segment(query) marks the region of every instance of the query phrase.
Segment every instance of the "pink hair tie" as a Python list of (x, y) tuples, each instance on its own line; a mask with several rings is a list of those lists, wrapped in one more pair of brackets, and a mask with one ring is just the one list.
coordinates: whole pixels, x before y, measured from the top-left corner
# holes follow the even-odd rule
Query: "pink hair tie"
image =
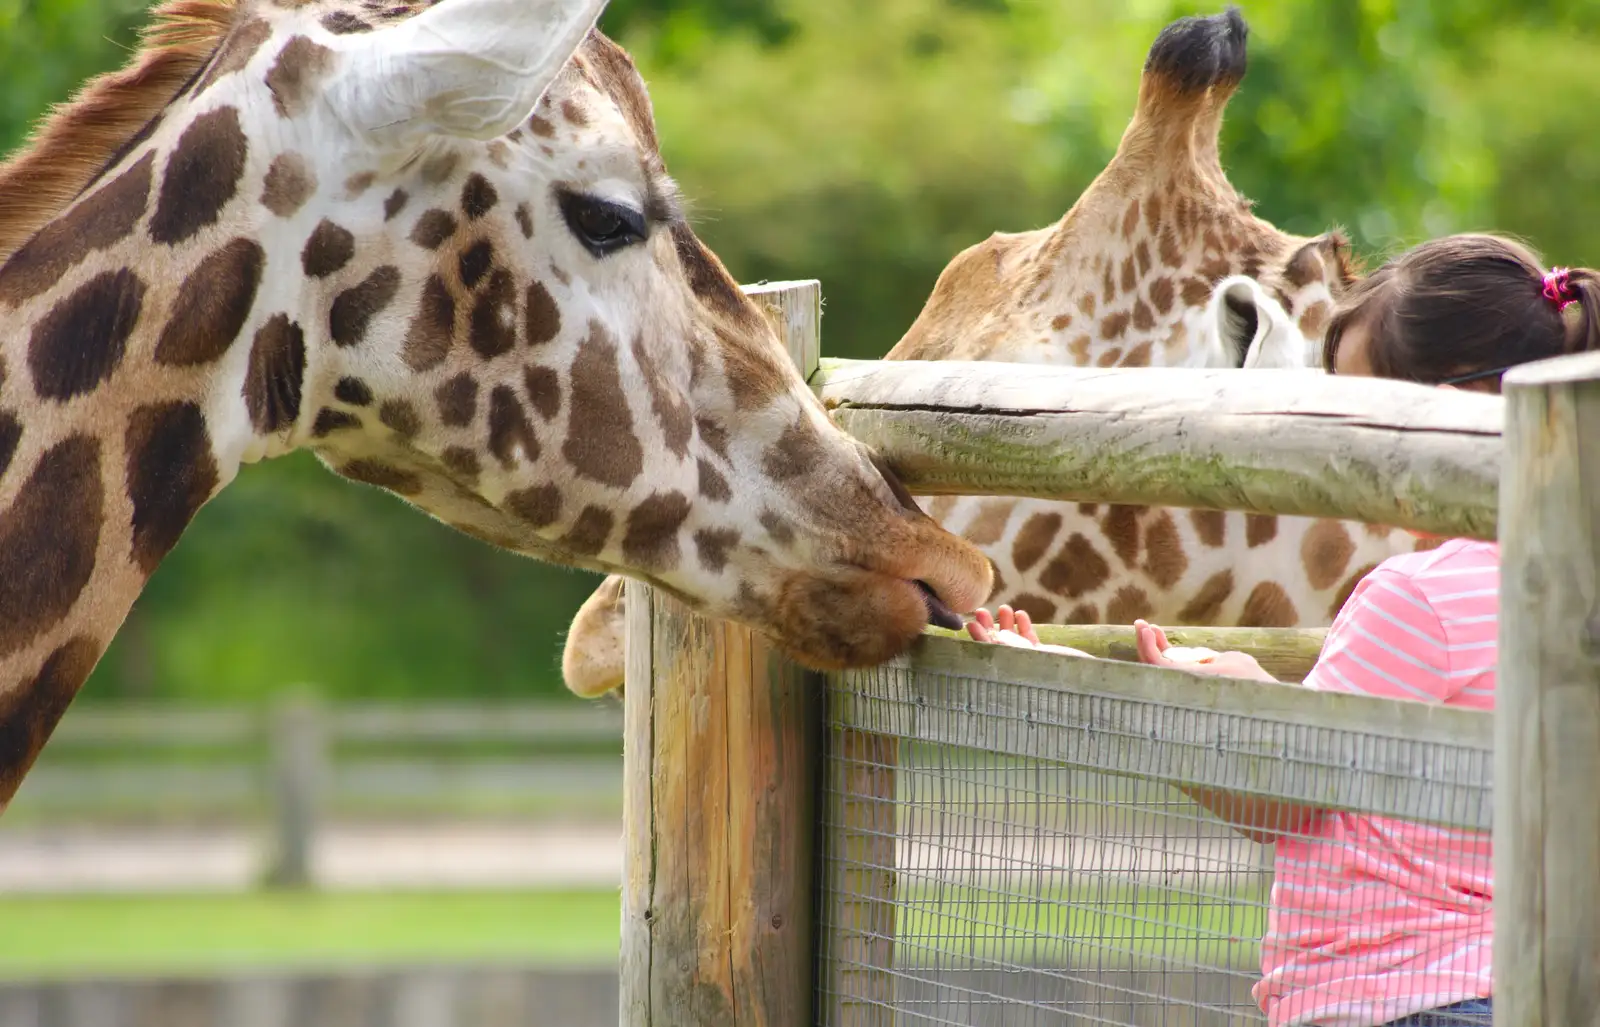
[(1556, 305), (1562, 313), (1571, 304), (1577, 301), (1577, 296), (1570, 283), (1570, 269), (1562, 267), (1553, 268), (1543, 278), (1542, 296)]

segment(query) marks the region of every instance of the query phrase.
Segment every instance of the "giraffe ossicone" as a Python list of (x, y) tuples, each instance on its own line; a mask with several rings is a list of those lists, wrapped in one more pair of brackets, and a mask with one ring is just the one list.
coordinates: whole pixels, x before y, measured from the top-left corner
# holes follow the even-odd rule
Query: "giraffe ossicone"
[(545, 561), (645, 579), (709, 615), (746, 622), (813, 667), (870, 666), (905, 648), (929, 621), (974, 609), (992, 587), (991, 568), (977, 548), (937, 527), (865, 448), (838, 430), (791, 363), (772, 326), (687, 225), (659, 151), (648, 94), (628, 55), (594, 27), (601, 0), (167, 0), (129, 67), (92, 81), (0, 169), (0, 807), (7, 801), (148, 579), (197, 513), (248, 462), (307, 447), (339, 475), (385, 489), (477, 539)]
[[(1334, 304), (1355, 278), (1345, 238), (1335, 230), (1314, 238), (1289, 235), (1256, 216), (1230, 183), (1219, 161), (1219, 140), (1224, 110), (1246, 74), (1248, 27), (1236, 8), (1219, 15), (1179, 18), (1164, 28), (1147, 53), (1135, 112), (1111, 161), (1058, 223), (1034, 232), (996, 234), (958, 254), (940, 276), (923, 310), (886, 359), (971, 360), (1105, 367), (1294, 368), (1319, 371), (1323, 335)], [(1328, 622), (1361, 577), (1382, 559), (1420, 544), (1406, 532), (1328, 520), (1006, 498), (945, 496), (921, 501), (934, 519), (982, 549), (995, 566), (995, 589), (985, 602), (1025, 608), (1037, 623), (1130, 623), (1138, 617), (1171, 625), (1289, 627)], [(625, 664), (625, 586), (610, 579), (579, 609), (564, 644), (563, 671), (569, 690), (593, 698), (621, 686)]]

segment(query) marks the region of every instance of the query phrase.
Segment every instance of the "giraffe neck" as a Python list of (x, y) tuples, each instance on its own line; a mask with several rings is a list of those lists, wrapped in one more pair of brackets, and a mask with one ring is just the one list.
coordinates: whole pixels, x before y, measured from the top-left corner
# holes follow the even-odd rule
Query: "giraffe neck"
[[(231, 233), (197, 248), (136, 245), (129, 236), (88, 254), (108, 216), (102, 202), (93, 222), (69, 215), (48, 227), (0, 268), (0, 499), (0, 809), (7, 802), (54, 726), (112, 639), (148, 580), (202, 506), (233, 478), (240, 464), (283, 448), (253, 426), (286, 427), (292, 420), (305, 372), (303, 343), (295, 326), (270, 322), (255, 331), (252, 345), (237, 345), (264, 264), (259, 246)], [(105, 189), (122, 191), (119, 203), (137, 206), (142, 161)]]

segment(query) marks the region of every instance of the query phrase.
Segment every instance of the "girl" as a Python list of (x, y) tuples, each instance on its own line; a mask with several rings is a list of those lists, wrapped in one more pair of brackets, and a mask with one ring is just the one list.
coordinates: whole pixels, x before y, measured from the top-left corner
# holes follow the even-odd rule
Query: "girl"
[[(1492, 877), (1488, 836), (1230, 794), (1193, 791), (1190, 797), (1256, 841), (1275, 844), (1275, 873), (1267, 931), (1262, 941), (1263, 978), (1252, 992), (1273, 1026), (1334, 1025), (1341, 1027), (1451, 1027), (1491, 1023)], [(1324, 354), (1324, 369), (1333, 374), (1380, 377), (1498, 393), (1503, 372), (1522, 363), (1600, 347), (1600, 274), (1586, 269), (1545, 271), (1527, 247), (1490, 235), (1458, 235), (1426, 243), (1392, 260), (1352, 289), (1329, 325)], [(1389, 558), (1362, 580), (1342, 608), (1303, 687), (1486, 709), (1493, 708), (1498, 613), (1498, 545), (1454, 538), (1431, 550)], [(1251, 656), (1237, 651), (1211, 655), (1200, 663), (1170, 660), (1163, 630), (1139, 620), (1135, 625), (1140, 660), (1193, 672), (1273, 681)], [(1038, 647), (1028, 615), (1000, 607), (997, 620), (981, 609), (967, 629), (975, 640)]]

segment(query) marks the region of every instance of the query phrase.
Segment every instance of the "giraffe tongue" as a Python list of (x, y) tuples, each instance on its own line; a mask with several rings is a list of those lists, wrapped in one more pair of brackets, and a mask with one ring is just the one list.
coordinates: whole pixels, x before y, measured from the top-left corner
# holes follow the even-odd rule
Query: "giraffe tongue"
[(935, 626), (954, 631), (962, 630), (965, 621), (940, 599), (930, 586), (920, 580), (915, 582), (922, 594), (928, 613), (930, 623)]

